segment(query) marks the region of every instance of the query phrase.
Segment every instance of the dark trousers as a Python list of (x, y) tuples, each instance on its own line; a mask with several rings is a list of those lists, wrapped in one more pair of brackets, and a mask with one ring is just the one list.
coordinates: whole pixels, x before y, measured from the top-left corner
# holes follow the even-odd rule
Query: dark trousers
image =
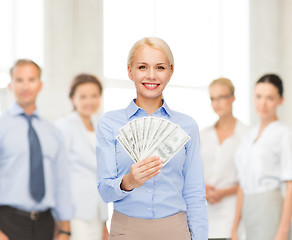
[(40, 213), (30, 213), (6, 206), (0, 206), (0, 230), (8, 236), (9, 240), (52, 240), (53, 238), (54, 224), (54, 220), (51, 214), (50, 210)]

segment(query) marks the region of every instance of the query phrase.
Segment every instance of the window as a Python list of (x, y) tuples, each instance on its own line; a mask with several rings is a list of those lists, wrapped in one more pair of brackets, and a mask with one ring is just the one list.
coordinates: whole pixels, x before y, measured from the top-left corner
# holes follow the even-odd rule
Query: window
[(8, 84), (9, 78), (8, 71), (9, 67), (13, 60), (12, 58), (13, 54), (13, 1), (1, 1), (0, 4), (0, 26), (1, 36), (6, 36), (0, 38), (0, 53), (1, 51), (0, 58), (0, 88), (4, 88)]
[[(20, 0), (13, 0), (9, 1), (0, 1), (0, 32), (2, 37), (0, 39), (0, 89), (2, 88), (6, 88), (10, 80), (9, 71), (10, 68), (16, 59), (21, 58), (28, 58), (33, 60), (42, 66), (43, 64), (43, 30), (44, 26), (43, 15), (44, 17), (43, 8), (43, 0), (28, 0), (24, 1)], [(6, 107), (6, 100), (7, 95), (4, 89), (0, 90), (0, 114)]]
[[(168, 43), (173, 52), (175, 63), (174, 74), (164, 94), (165, 99), (170, 107), (190, 115), (196, 119), (201, 129), (215, 121), (216, 117), (211, 108), (207, 88), (208, 84), (214, 79), (223, 76), (231, 79), (235, 85), (237, 98), (234, 109), (235, 116), (244, 122), (249, 124), (249, 56), (248, 1), (244, 0), (233, 1), (229, 0), (179, 0), (151, 0), (147, 1), (139, 0), (104, 0), (104, 75), (106, 85), (105, 94), (105, 111), (119, 108), (123, 108), (129, 104), (130, 96), (135, 97), (135, 89), (128, 79), (126, 65), (128, 52), (135, 41), (146, 36), (155, 36), (160, 37)], [(118, 100), (112, 96), (118, 96)]]

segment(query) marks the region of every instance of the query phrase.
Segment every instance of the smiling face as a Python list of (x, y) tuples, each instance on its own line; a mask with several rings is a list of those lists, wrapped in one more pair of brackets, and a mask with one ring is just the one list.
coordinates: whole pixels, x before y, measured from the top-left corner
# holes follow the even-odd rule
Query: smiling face
[(94, 114), (96, 113), (100, 106), (101, 99), (101, 95), (99, 87), (96, 84), (92, 83), (83, 83), (78, 86), (75, 91), (73, 97), (72, 95), (71, 99), (76, 110), (79, 114), (80, 115), (84, 117), (90, 117)]
[(32, 65), (34, 64), (23, 64), (16, 66), (13, 70), (11, 74), (11, 83), (9, 84), (9, 88), (14, 94), (17, 103), (24, 108), (30, 107), (35, 105), (37, 96), (40, 91), (42, 87), (42, 83), (40, 79), (40, 73), (36, 66)]
[(154, 99), (161, 100), (163, 91), (170, 79), (172, 75), (173, 71), (173, 67), (169, 63), (167, 56), (165, 55), (163, 51), (153, 48), (149, 46), (145, 45), (138, 48), (135, 53), (131, 66), (128, 66), (128, 75), (130, 79), (134, 82), (136, 88), (137, 94), (137, 100), (141, 101), (154, 100)]
[(255, 87), (254, 98), (254, 102), (256, 110), (258, 114), (262, 121), (269, 121), (277, 118), (277, 107), (282, 104), (283, 101), (283, 97), (281, 97), (277, 88), (273, 84), (266, 82), (260, 82), (262, 83), (257, 83)]
[(219, 117), (223, 117), (229, 114), (232, 114), (232, 105), (235, 99), (234, 95), (231, 92), (230, 88), (226, 85), (218, 83), (210, 86), (209, 91), (211, 102), (212, 107), (214, 111)]

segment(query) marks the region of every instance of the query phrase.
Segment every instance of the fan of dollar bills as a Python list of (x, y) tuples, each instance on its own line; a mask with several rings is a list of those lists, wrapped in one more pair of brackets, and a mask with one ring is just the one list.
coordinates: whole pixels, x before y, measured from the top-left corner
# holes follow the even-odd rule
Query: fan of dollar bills
[(158, 156), (164, 161), (164, 165), (187, 143), (190, 138), (179, 126), (163, 118), (151, 117), (142, 118), (136, 119), (128, 123), (120, 129), (120, 134), (116, 137), (119, 142), (134, 161), (137, 162), (148, 157), (153, 156)]

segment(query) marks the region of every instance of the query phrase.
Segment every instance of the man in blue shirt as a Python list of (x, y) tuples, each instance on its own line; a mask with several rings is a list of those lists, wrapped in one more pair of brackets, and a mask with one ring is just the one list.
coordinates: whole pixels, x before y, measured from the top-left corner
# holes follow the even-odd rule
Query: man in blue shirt
[(55, 127), (39, 115), (36, 109), (36, 100), (38, 95), (42, 88), (41, 75), (41, 69), (36, 63), (30, 60), (21, 59), (17, 61), (10, 71), (11, 77), (11, 82), (9, 86), (15, 97), (15, 103), (0, 118), (0, 240), (50, 240), (53, 238), (54, 226), (54, 221), (52, 214), (60, 223), (60, 230), (57, 240), (69, 240), (70, 232), (69, 220), (72, 218), (73, 210), (70, 199), (68, 167), (67, 166), (65, 149), (61, 135)]

